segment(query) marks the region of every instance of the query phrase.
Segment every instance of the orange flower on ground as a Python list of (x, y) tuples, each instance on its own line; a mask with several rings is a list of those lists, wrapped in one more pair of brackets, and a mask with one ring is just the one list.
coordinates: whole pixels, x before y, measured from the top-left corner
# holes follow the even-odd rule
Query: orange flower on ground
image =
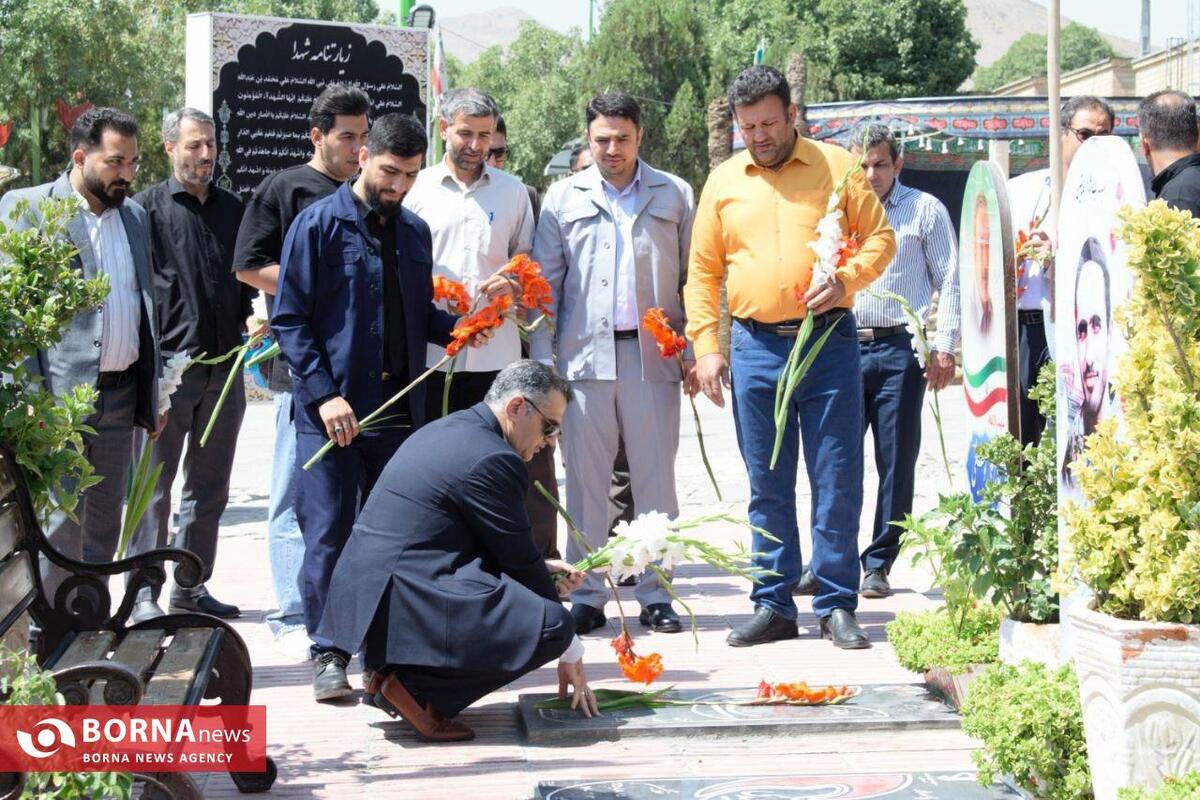
[(648, 310), (645, 314), (642, 321), (644, 327), (654, 338), (662, 356), (668, 358), (679, 356), (683, 354), (687, 346), (686, 338), (676, 333), (667, 319), (664, 310), (656, 307)]
[(837, 687), (830, 685), (810, 688), (806, 682), (780, 683), (770, 684), (764, 680), (759, 683), (756, 699), (780, 702), (789, 701), (800, 701), (811, 704), (816, 704), (832, 702), (854, 693), (846, 686)]
[(523, 308), (537, 311), (542, 314), (553, 316), (549, 308), (553, 300), (553, 293), (550, 285), (543, 275), (540, 264), (530, 259), (528, 255), (521, 254), (512, 258), (502, 271), (515, 277), (520, 287), (520, 304)]
[(623, 673), (628, 680), (648, 685), (660, 676), (664, 669), (660, 655), (655, 653), (642, 657), (637, 656), (633, 649), (633, 641), (627, 631), (623, 632), (611, 641), (611, 645), (617, 654), (618, 663)]
[(447, 302), (446, 309), (450, 312), (456, 314), (467, 314), (470, 310), (471, 303), (466, 287), (460, 282), (441, 276), (435, 276), (433, 284), (434, 294), (433, 299), (435, 303), (445, 300)]
[(458, 354), (473, 336), (487, 330), (497, 328), (503, 324), (505, 316), (512, 304), (512, 298), (506, 295), (495, 297), (488, 305), (473, 314), (462, 318), (451, 333), (452, 341), (446, 346), (446, 354), (452, 357)]

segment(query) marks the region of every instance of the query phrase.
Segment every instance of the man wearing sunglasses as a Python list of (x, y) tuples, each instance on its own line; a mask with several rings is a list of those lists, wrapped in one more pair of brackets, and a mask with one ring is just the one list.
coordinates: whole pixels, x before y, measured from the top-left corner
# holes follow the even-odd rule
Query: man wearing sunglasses
[(477, 700), (556, 658), (561, 696), (572, 686), (575, 704), (586, 717), (596, 713), (595, 700), (583, 670), (583, 647), (575, 634), (574, 620), (559, 600), (581, 584), (585, 576), (563, 561), (544, 559), (535, 544), (523, 501), (529, 482), (524, 462), (555, 441), (573, 394), (571, 386), (550, 367), (531, 360), (519, 360), (499, 372), (482, 402), (439, 420), (413, 434), (390, 461), (363, 510), (331, 578), (330, 599), (319, 632), (345, 656), (363, 647), (365, 664), (376, 672), (368, 687), (378, 708), (409, 723), (423, 740), (437, 742), (470, 740), (474, 731), (453, 717)]
[[(1018, 346), (1020, 437), (1024, 445), (1039, 442), (1046, 421), (1028, 395), (1043, 365), (1050, 360), (1047, 338), (1048, 310), (1052, 296), (1055, 235), (1044, 227), (1050, 204), (1050, 169), (1042, 169), (1014, 177), (1007, 183), (1014, 234), (1024, 232), (1030, 241), (1018, 256)], [(1083, 142), (1092, 137), (1111, 135), (1115, 122), (1114, 112), (1105, 100), (1091, 95), (1078, 95), (1067, 99), (1062, 106), (1060, 115), (1063, 177), (1065, 181), (1073, 157)]]

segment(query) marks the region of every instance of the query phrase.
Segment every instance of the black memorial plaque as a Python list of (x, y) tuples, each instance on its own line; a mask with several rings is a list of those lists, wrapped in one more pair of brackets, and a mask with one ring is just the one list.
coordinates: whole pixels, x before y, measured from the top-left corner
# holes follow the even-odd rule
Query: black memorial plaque
[(666, 697), (690, 703), (653, 708), (637, 707), (610, 710), (588, 720), (576, 711), (538, 708), (536, 703), (556, 696), (547, 694), (520, 694), (516, 713), (530, 745), (568, 745), (627, 738), (677, 735), (703, 737), (768, 735), (871, 730), (950, 729), (961, 728), (961, 718), (922, 684), (864, 685), (860, 694), (842, 704), (817, 706), (745, 705), (744, 701), (755, 698), (754, 689), (724, 691), (674, 690)]
[(365, 90), (373, 102), (372, 118), (391, 112), (412, 114), (424, 124), (426, 108), (418, 81), (410, 70), (426, 68), (424, 64), (406, 65), (380, 41), (372, 40), (352, 27), (298, 22), (258, 35), (253, 43), (238, 48), (236, 59), (222, 65), (211, 104), (217, 125), (220, 150), (216, 172), (217, 184), (245, 197), (270, 173), (308, 161), (312, 154), (308, 118), (312, 102), (326, 85), (333, 83), (353, 84)]
[(636, 779), (540, 782), (536, 788), (535, 800), (751, 800), (865, 800), (869, 798), (876, 800), (1017, 800), (1022, 796), (1001, 785), (990, 788), (979, 786), (974, 772), (927, 771), (860, 774), (826, 774), (700, 778)]

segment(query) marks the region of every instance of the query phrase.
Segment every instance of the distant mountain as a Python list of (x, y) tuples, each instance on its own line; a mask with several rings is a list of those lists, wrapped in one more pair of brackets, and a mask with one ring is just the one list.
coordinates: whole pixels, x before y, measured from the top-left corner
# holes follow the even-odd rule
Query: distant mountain
[[(967, 23), (972, 36), (981, 44), (975, 58), (978, 66), (987, 66), (998, 60), (1018, 38), (1028, 33), (1046, 34), (1047, 11), (1045, 7), (1029, 0), (965, 0), (968, 16)], [(1102, 35), (1114, 48), (1120, 56), (1131, 57), (1139, 54), (1139, 45), (1137, 41), (1111, 35), (1102, 31)], [(1064, 16), (1061, 21), (1064, 26), (1072, 21)]]
[(518, 37), (520, 23), (534, 18), (520, 9), (509, 7), (500, 7), (481, 12), (440, 19), (445, 50), (465, 64), (472, 62), (485, 50), (496, 45), (506, 48)]

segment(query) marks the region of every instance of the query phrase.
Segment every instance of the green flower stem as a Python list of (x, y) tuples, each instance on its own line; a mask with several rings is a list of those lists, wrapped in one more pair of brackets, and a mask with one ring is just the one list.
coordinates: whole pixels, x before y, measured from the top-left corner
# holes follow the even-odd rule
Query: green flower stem
[(442, 395), (441, 416), (444, 417), (449, 414), (449, 403), (452, 379), (458, 356), (457, 355), (450, 360), (444, 379), (444, 383)]
[(246, 362), (245, 366), (251, 368), (280, 355), (281, 349), (278, 341), (274, 341), (269, 347)]
[[(708, 457), (706, 449), (700, 420), (694, 396), (688, 395), (689, 401), (693, 415), (701, 457), (702, 461), (719, 502), (723, 502), (723, 498)], [(682, 371), (682, 355), (679, 355), (681, 369)]]
[(807, 314), (798, 333), (796, 342), (789, 357), (789, 362), (780, 376), (780, 381), (786, 383), (776, 415), (776, 434), (769, 467), (772, 471), (775, 467), (789, 419), (790, 400), (796, 388), (806, 375), (840, 320), (829, 322), (826, 330), (797, 364), (793, 362), (811, 335), (813, 328), (812, 314)]
[[(443, 366), (450, 360), (451, 356), (444, 356), (438, 363), (429, 368), (414, 380), (387, 400), (378, 408), (362, 419), (359, 424), (360, 429), (366, 428), (373, 422), (379, 419), (383, 412), (397, 402), (415, 387)], [(305, 471), (309, 470), (329, 452), (335, 445), (335, 440), (329, 440), (302, 466)]]
[(933, 393), (932, 403), (933, 405), (932, 410), (939, 439), (940, 448), (944, 466), (947, 474), (948, 481), (953, 482), (953, 476), (948, 458), (941, 415), (940, 411), (939, 396), (940, 390), (935, 389)]
[(147, 510), (163, 468), (161, 463), (151, 469), (150, 465), (153, 459), (153, 450), (154, 440), (147, 435), (146, 440), (134, 472), (129, 489), (126, 512), (121, 529), (116, 554), (116, 560), (124, 559), (133, 534)]
[(211, 434), (218, 416), (235, 380), (243, 374), (242, 368), (244, 364), (245, 354), (249, 351), (252, 340), (212, 363), (219, 363), (235, 353), (238, 356), (234, 364), (230, 367), (228, 375), (221, 392), (200, 439), (200, 446), (205, 446)]

